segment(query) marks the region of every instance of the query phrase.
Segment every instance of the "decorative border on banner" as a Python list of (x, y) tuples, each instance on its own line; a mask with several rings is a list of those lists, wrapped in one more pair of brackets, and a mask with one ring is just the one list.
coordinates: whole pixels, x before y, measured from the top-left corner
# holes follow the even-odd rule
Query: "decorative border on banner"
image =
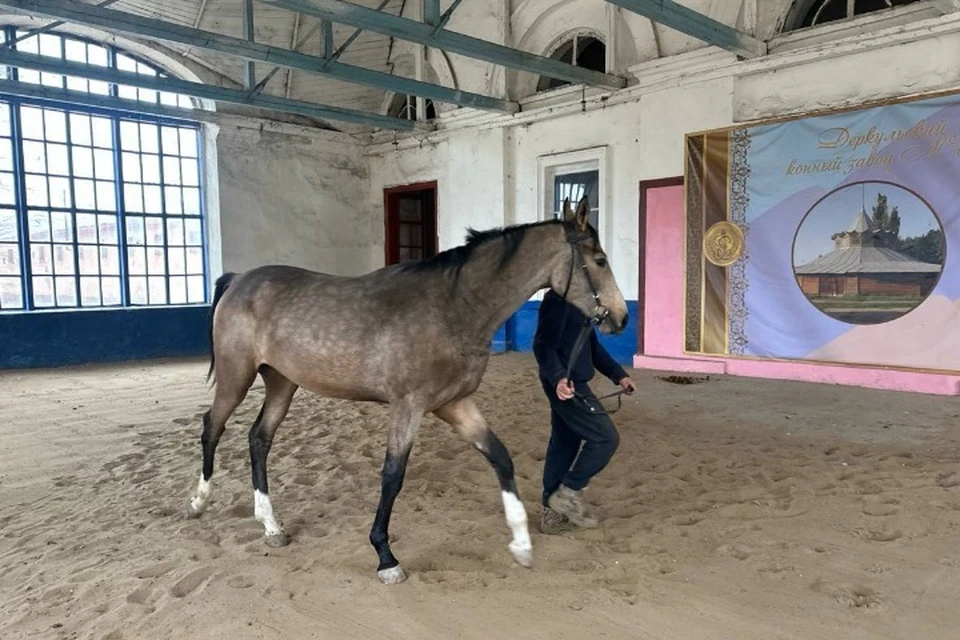
[(684, 352), (700, 352), (701, 332), (701, 319), (703, 284), (702, 261), (703, 212), (704, 149), (705, 136), (695, 135), (686, 138), (685, 181), (685, 267), (684, 280), (686, 285), (684, 295)]
[(729, 267), (729, 299), (728, 303), (729, 331), (728, 354), (733, 355), (745, 355), (748, 344), (746, 329), (748, 310), (746, 304), (746, 295), (749, 284), (746, 275), (746, 267), (749, 257), (748, 244), (749, 225), (746, 219), (746, 212), (749, 202), (749, 194), (747, 190), (747, 182), (750, 172), (748, 157), (751, 140), (748, 129), (740, 128), (731, 132), (730, 213), (731, 221), (742, 229), (745, 238), (743, 253), (737, 261)]

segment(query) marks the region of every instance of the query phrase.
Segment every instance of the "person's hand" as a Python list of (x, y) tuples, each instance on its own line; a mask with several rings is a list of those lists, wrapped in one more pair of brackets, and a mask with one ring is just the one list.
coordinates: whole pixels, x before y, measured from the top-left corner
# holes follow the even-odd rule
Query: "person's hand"
[(572, 383), (568, 378), (563, 378), (557, 383), (556, 390), (557, 397), (561, 400), (566, 401), (574, 396), (574, 388)]
[(628, 377), (624, 377), (618, 384), (626, 391), (628, 395), (633, 393), (636, 389), (636, 384)]

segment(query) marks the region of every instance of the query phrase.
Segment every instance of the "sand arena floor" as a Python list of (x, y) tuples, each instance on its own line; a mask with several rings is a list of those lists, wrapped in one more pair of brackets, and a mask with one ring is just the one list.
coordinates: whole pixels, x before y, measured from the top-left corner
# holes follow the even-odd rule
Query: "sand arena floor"
[(246, 434), (263, 398), (259, 383), (232, 419), (218, 451), (213, 504), (199, 521), (182, 515), (200, 469), (199, 418), (210, 400), (203, 360), (0, 373), (0, 638), (122, 638), (539, 639), (619, 638), (668, 640), (885, 639), (921, 640), (956, 639), (960, 630), (960, 399), (728, 378), (681, 386), (636, 371), (639, 390), (614, 417), (622, 433), (622, 448), (588, 493), (604, 522), (598, 530), (552, 538), (536, 532), (540, 475), (548, 428), (547, 411), (529, 354), (494, 357), (478, 398), (480, 407), (514, 456), (520, 490), (531, 518), (536, 564), (531, 571), (512, 563), (497, 482), (485, 460), (435, 418), (423, 424), (393, 518), (394, 549), (411, 578), (401, 586), (385, 587), (376, 580), (376, 557), (366, 538), (377, 505), (386, 408), (319, 398), (300, 390), (269, 459), (272, 502), (293, 540), (285, 549), (267, 548), (253, 515)]

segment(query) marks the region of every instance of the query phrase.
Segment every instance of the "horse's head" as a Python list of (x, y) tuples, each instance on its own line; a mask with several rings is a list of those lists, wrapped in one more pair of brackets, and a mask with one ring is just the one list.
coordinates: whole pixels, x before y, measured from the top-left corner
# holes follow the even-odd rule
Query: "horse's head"
[(589, 202), (585, 196), (578, 204), (576, 211), (571, 210), (569, 199), (565, 199), (563, 217), (566, 240), (570, 247), (565, 260), (560, 260), (551, 274), (550, 287), (589, 317), (599, 319), (599, 330), (604, 333), (619, 333), (627, 326), (628, 314), (626, 304), (600, 243), (597, 232), (588, 222)]

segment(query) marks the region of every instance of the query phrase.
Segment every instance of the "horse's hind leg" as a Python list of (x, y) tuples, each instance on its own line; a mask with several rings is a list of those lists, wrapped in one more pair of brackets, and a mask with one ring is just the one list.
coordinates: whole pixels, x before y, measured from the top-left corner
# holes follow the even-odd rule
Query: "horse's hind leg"
[(423, 414), (409, 407), (397, 405), (393, 410), (388, 431), (388, 445), (382, 472), (381, 498), (369, 538), (378, 555), (378, 578), (385, 584), (396, 584), (406, 580), (406, 575), (390, 549), (388, 528), (394, 503), (403, 485), (406, 466)]
[(264, 404), (257, 419), (249, 432), (249, 442), (254, 493), (255, 518), (264, 525), (266, 542), (269, 546), (276, 547), (285, 546), (288, 542), (288, 538), (275, 516), (269, 496), (267, 477), (266, 461), (276, 430), (287, 414), (293, 397), (298, 387), (277, 371), (265, 365), (260, 372), (265, 384), (265, 397)]
[(218, 374), (214, 400), (210, 410), (203, 415), (203, 428), (201, 437), (202, 455), (202, 472), (196, 490), (189, 503), (187, 511), (189, 517), (198, 517), (207, 509), (212, 491), (211, 477), (213, 473), (215, 452), (227, 421), (237, 407), (243, 400), (256, 375), (256, 371), (251, 367), (246, 370), (240, 367), (235, 368), (222, 366), (218, 361)]
[(532, 544), (528, 529), (526, 511), (519, 498), (514, 476), (513, 462), (507, 449), (487, 424), (472, 399), (468, 397), (449, 403), (434, 412), (439, 418), (452, 425), (464, 439), (468, 441), (487, 458), (497, 475), (501, 488), (506, 521), (513, 534), (509, 549), (518, 563), (526, 567), (532, 566), (533, 560)]

